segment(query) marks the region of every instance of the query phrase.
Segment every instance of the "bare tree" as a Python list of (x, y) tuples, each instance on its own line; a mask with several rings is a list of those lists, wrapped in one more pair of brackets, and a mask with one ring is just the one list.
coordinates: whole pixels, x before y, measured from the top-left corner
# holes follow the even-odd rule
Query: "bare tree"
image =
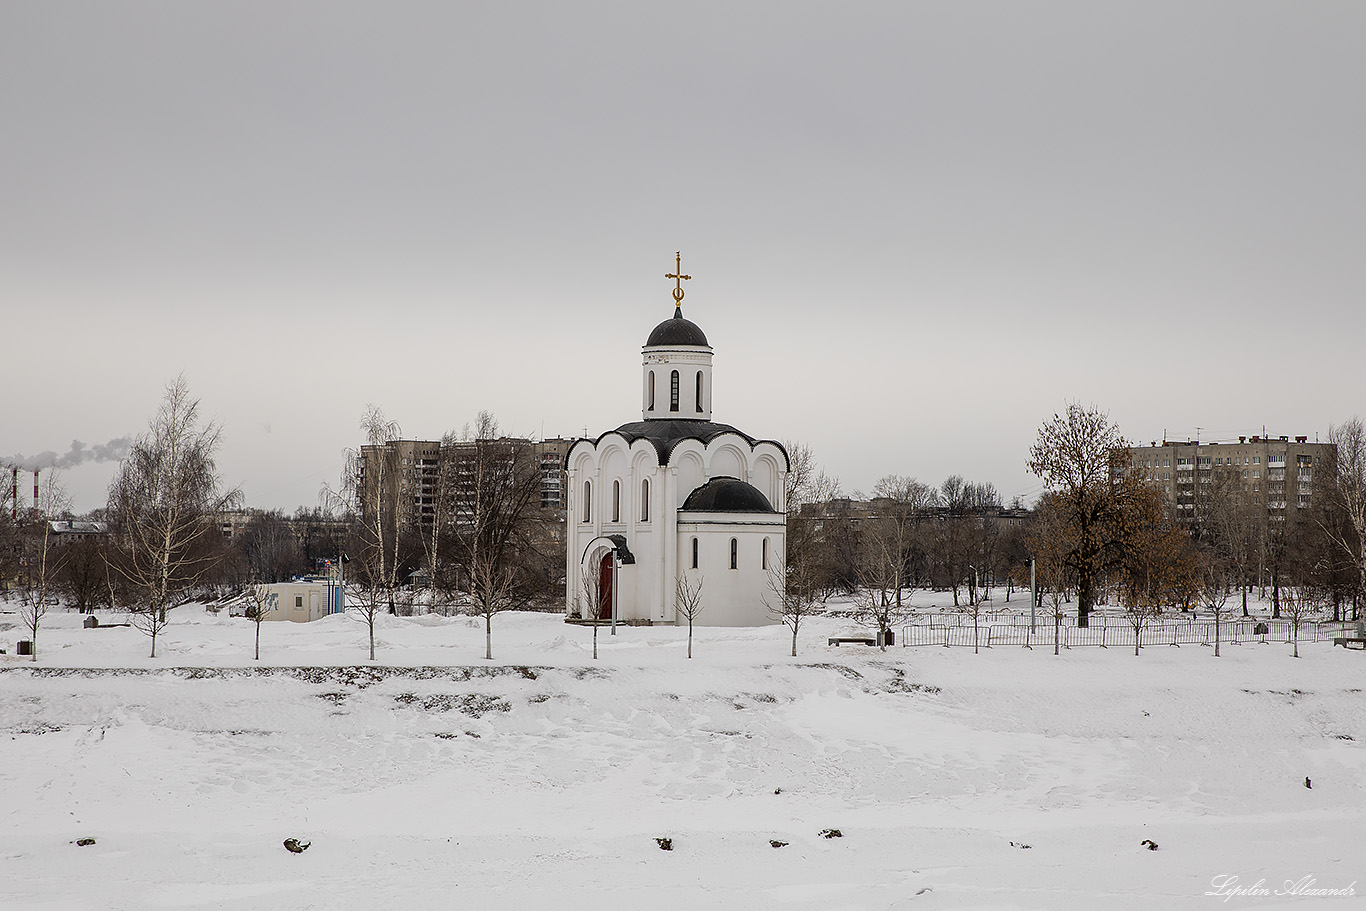
[(908, 620), (910, 615), (909, 598), (903, 597), (905, 579), (904, 538), (896, 522), (882, 516), (865, 523), (860, 530), (859, 543), (859, 587), (855, 597), (855, 618), (860, 624), (877, 629), (879, 643), (884, 649), (890, 630)]
[(496, 419), (490, 412), (482, 411), (469, 445), (461, 446), (457, 458), (457, 474), (454, 513), (458, 551), (468, 578), (474, 613), (484, 618), (486, 638), (486, 660), (491, 660), (491, 622), (497, 614), (529, 602), (545, 584), (543, 578), (531, 570), (538, 562), (539, 552), (554, 540), (542, 528), (544, 520), (539, 510), (541, 475), (532, 445), (527, 440), (501, 437)]
[[(604, 593), (602, 589), (600, 573), (582, 573), (580, 579), (581, 591), (575, 593), (575, 611), (580, 618), (590, 620), (592, 631), (592, 656), (595, 661), (598, 657), (597, 642), (599, 619), (603, 612)], [(589, 604), (593, 613), (589, 618)]]
[(1214, 657), (1220, 657), (1221, 627), (1223, 619), (1231, 614), (1230, 602), (1230, 578), (1234, 576), (1229, 563), (1220, 559), (1215, 553), (1205, 552), (1201, 562), (1201, 600), (1206, 611), (1213, 617), (1215, 634), (1214, 641)]
[(424, 466), (426, 487), (423, 494), (430, 499), (419, 526), (423, 558), (426, 567), (430, 596), (443, 602), (452, 594), (453, 586), (447, 559), (452, 546), (452, 525), (456, 494), (459, 438), (455, 433), (446, 433), (439, 444), (435, 465)]
[(1304, 593), (1288, 588), (1283, 591), (1281, 600), (1283, 612), (1289, 620), (1292, 632), (1293, 651), (1292, 656), (1298, 659), (1298, 639), (1301, 626), (1312, 619), (1318, 612), (1318, 604), (1310, 597)]
[(789, 440), (783, 443), (789, 457), (790, 469), (785, 476), (786, 528), (785, 549), (786, 573), (800, 575), (804, 586), (813, 585), (822, 590), (829, 590), (835, 576), (833, 548), (830, 539), (832, 529), (825, 513), (830, 502), (840, 495), (840, 482), (820, 469), (809, 446), (803, 443)]
[(704, 578), (700, 575), (694, 580), (685, 572), (680, 574), (676, 581), (676, 609), (679, 615), (687, 619), (688, 625), (688, 634), (687, 657), (692, 658), (693, 621), (701, 614), (705, 606), (701, 596)]
[[(892, 609), (891, 615), (902, 615), (904, 591), (910, 584), (909, 573), (917, 536), (917, 526), (924, 518), (926, 510), (938, 502), (934, 489), (911, 477), (888, 475), (879, 480), (873, 489), (872, 502), (873, 516), (859, 524), (857, 547), (856, 568), (860, 588), (869, 595), (868, 603), (887, 601)], [(871, 622), (883, 611), (868, 613)]]
[(1073, 402), (1067, 406), (1065, 416), (1056, 414), (1041, 426), (1027, 463), (1031, 472), (1040, 478), (1047, 490), (1058, 494), (1071, 530), (1072, 549), (1067, 558), (1077, 582), (1078, 626), (1085, 627), (1097, 596), (1098, 586), (1120, 555), (1119, 531), (1115, 521), (1118, 506), (1114, 488), (1119, 460), (1125, 457), (1127, 443), (1105, 412)]
[(241, 554), (249, 579), (253, 582), (285, 582), (303, 569), (304, 557), (299, 541), (281, 513), (277, 511), (257, 511), (252, 514), (245, 528), (233, 544)]
[(350, 565), (352, 592), (346, 599), (348, 613), (366, 626), (370, 661), (375, 659), (375, 623), (380, 612), (395, 610), (400, 558), (399, 537), (403, 517), (398, 511), (396, 490), (400, 468), (393, 443), (402, 437), (398, 424), (387, 419), (380, 407), (368, 405), (359, 425), (366, 441), (361, 450), (348, 450), (339, 491), (324, 487), (322, 497), (328, 508), (346, 510), (351, 520)]
[(42, 476), (40, 493), (33, 520), (24, 532), (24, 571), (21, 576), (21, 596), (20, 619), (30, 635), (32, 660), (37, 661), (37, 643), (39, 627), (48, 609), (50, 600), (55, 600), (56, 580), (61, 570), (61, 564), (66, 556), (56, 544), (51, 521), (69, 507), (69, 499), (61, 483), (59, 470), (53, 466)]
[(21, 539), (16, 498), (17, 476), (10, 473), (18, 470), (13, 467), (0, 463), (0, 513), (0, 579), (12, 579), (18, 576), (21, 558)]
[(790, 563), (785, 566), (772, 565), (768, 571), (768, 593), (763, 599), (769, 615), (786, 625), (792, 632), (791, 657), (797, 657), (798, 636), (800, 627), (804, 619), (817, 612), (822, 586), (820, 579), (821, 569), (811, 564), (801, 564), (794, 566)]
[(130, 610), (130, 623), (151, 638), (151, 656), (155, 658), (156, 638), (167, 622), (167, 611), (173, 601), (208, 573), (222, 554), (213, 546), (212, 517), (235, 504), (241, 495), (236, 488), (223, 493), (214, 455), (221, 437), (217, 424), (200, 425), (198, 406), (183, 375), (170, 384), (147, 433), (140, 437), (120, 466), (109, 492), (108, 515), (123, 553), (112, 565), (129, 583), (136, 599)]
[(1034, 558), (1038, 583), (1048, 598), (1054, 623), (1054, 655), (1059, 654), (1064, 606), (1071, 576), (1068, 558), (1075, 549), (1075, 543), (1070, 539), (1073, 529), (1066, 516), (1067, 507), (1056, 493), (1048, 493), (1041, 498), (1025, 536), (1026, 546)]
[(260, 637), (261, 625), (267, 615), (274, 607), (272, 595), (266, 585), (256, 584), (248, 587), (243, 596), (247, 601), (246, 616), (253, 621), (255, 628), (255, 647), (254, 660), (259, 660), (260, 654)]
[(1327, 486), (1332, 501), (1346, 517), (1346, 528), (1330, 523), (1322, 523), (1323, 530), (1356, 569), (1357, 589), (1354, 599), (1354, 617), (1360, 617), (1361, 604), (1366, 600), (1366, 427), (1358, 416), (1330, 428), (1328, 440), (1336, 446), (1336, 458), (1331, 473), (1331, 481)]
[(961, 604), (957, 607), (958, 611), (965, 614), (972, 619), (973, 627), (974, 655), (979, 653), (979, 633), (981, 617), (983, 610), (984, 602), (974, 597), (970, 597), (966, 605)]
[(1265, 505), (1259, 503), (1237, 469), (1217, 470), (1213, 471), (1207, 511), (1206, 534), (1201, 542), (1204, 549), (1218, 565), (1219, 574), (1228, 584), (1237, 584), (1240, 590), (1242, 613), (1247, 616), (1247, 597), (1251, 571), (1258, 549), (1261, 525), (1266, 523)]
[(100, 537), (92, 536), (63, 545), (63, 559), (58, 569), (57, 582), (66, 598), (68, 605), (73, 606), (82, 614), (90, 613), (101, 600), (101, 594), (106, 592), (106, 572), (107, 564), (106, 543)]

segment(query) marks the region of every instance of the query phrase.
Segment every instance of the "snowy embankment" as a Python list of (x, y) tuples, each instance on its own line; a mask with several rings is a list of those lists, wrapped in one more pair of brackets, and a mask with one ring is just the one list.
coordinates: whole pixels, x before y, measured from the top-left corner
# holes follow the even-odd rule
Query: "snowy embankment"
[[(548, 615), (501, 615), (494, 624), (495, 662), (481, 662), (483, 628), (464, 619), (382, 618), (377, 666), (364, 663), (364, 628), (344, 617), (262, 628), (263, 662), (251, 662), (251, 623), (180, 607), (152, 659), (134, 629), (81, 629), (78, 616), (51, 614), (40, 638), (40, 661), (0, 656), (1, 906), (19, 908), (626, 908), (1210, 908), (1217, 875), (1273, 890), (1304, 876), (1365, 895), (1360, 833), (1366, 830), (1366, 655), (1313, 643), (1295, 661), (1286, 646), (1241, 645), (1217, 660), (1203, 647), (1075, 651), (1059, 656), (1011, 647), (987, 650), (828, 648), (824, 638), (848, 629), (842, 621), (814, 620), (793, 660), (784, 629), (695, 631), (694, 660), (684, 658), (686, 630), (635, 627), (599, 635), (600, 660), (591, 659), (591, 633)], [(1256, 908), (1299, 905), (1303, 897), (1233, 897)], [(281, 847), (291, 835), (312, 844), (300, 855)]]

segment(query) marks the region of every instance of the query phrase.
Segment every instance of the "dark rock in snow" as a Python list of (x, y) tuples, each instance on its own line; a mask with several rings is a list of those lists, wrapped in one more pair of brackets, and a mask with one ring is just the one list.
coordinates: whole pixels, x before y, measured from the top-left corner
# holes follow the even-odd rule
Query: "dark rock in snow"
[(1306, 776), (1304, 780), (1304, 786), (1308, 789), (1312, 789), (1312, 784), (1310, 778)]
[(77, 846), (90, 846), (96, 844), (96, 839), (92, 837), (83, 837), (74, 841)]
[(785, 841), (782, 841), (770, 839), (770, 843), (771, 847), (776, 848), (786, 847), (789, 843)]
[(842, 837), (842, 833), (839, 829), (831, 828), (822, 830), (819, 834), (821, 837), (829, 839)]
[(292, 837), (284, 840), (283, 845), (290, 852), (296, 854), (302, 854), (311, 844), (311, 842), (301, 842), (297, 839)]
[(1031, 849), (1033, 846), (1025, 843), (1018, 843), (1011, 841), (1010, 844), (1013, 847), (1024, 849)]
[(673, 850), (672, 841), (671, 837), (657, 837), (655, 840), (660, 849), (665, 851), (669, 851)]
[(1156, 851), (1159, 847), (1157, 843), (1150, 839), (1146, 839), (1141, 842), (1141, 845), (1152, 851)]

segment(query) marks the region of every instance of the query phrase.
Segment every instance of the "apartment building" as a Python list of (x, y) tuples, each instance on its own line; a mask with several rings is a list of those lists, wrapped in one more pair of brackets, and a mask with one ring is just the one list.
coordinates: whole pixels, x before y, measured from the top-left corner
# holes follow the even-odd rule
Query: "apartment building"
[[(462, 487), (472, 483), (464, 475), (470, 462), (461, 458), (461, 454), (472, 453), (478, 442), (460, 441), (444, 446), (441, 441), (421, 440), (397, 440), (381, 445), (366, 445), (361, 448), (360, 486), (363, 492), (363, 508), (367, 521), (378, 503), (381, 510), (396, 517), (402, 525), (415, 524), (430, 527), (437, 513), (437, 499), (442, 483), (442, 463), (445, 458), (454, 460), (454, 474), (444, 479), (458, 497)], [(510, 451), (525, 450), (540, 468), (540, 505), (542, 509), (564, 511), (566, 505), (564, 483), (564, 457), (574, 441), (560, 438), (532, 441), (521, 438), (504, 437), (490, 442), (494, 445), (506, 445)], [(374, 485), (381, 486), (378, 495)]]
[(1315, 470), (1325, 473), (1333, 470), (1337, 450), (1332, 443), (1310, 442), (1306, 436), (1254, 437), (1239, 436), (1238, 442), (1165, 441), (1129, 449), (1130, 467), (1146, 482), (1165, 491), (1181, 519), (1194, 520), (1198, 503), (1208, 496), (1216, 478), (1237, 478), (1256, 502), (1264, 504), (1271, 521), (1293, 520), (1298, 511), (1308, 509), (1313, 505)]

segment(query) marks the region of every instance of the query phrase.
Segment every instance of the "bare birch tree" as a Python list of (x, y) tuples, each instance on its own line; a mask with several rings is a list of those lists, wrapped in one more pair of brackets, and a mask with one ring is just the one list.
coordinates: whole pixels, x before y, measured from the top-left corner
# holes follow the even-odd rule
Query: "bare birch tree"
[(170, 384), (147, 433), (140, 437), (120, 466), (109, 492), (108, 515), (122, 555), (111, 563), (129, 585), (136, 600), (130, 608), (130, 623), (151, 639), (151, 657), (155, 657), (156, 639), (167, 623), (167, 611), (173, 602), (207, 574), (222, 554), (213, 544), (213, 516), (235, 505), (241, 496), (236, 488), (223, 493), (214, 456), (220, 441), (221, 430), (214, 422), (201, 426), (198, 400), (193, 398), (183, 374)]
[(56, 582), (64, 555), (56, 545), (51, 522), (69, 507), (69, 499), (61, 483), (59, 470), (53, 466), (42, 476), (40, 492), (34, 519), (26, 530), (23, 549), (25, 565), (21, 577), (21, 594), (20, 619), (30, 636), (32, 661), (37, 661), (39, 627), (48, 609), (50, 600), (55, 600)]
[(695, 580), (685, 572), (680, 574), (676, 581), (676, 608), (678, 615), (687, 619), (688, 628), (687, 658), (691, 659), (694, 620), (703, 612), (705, 606), (701, 597), (704, 578), (700, 574)]
[(1319, 606), (1313, 599), (1303, 592), (1287, 588), (1282, 592), (1281, 601), (1283, 612), (1290, 622), (1292, 633), (1293, 650), (1292, 655), (1295, 659), (1299, 658), (1298, 649), (1298, 640), (1301, 627), (1308, 622), (1317, 614)]
[(1320, 522), (1324, 531), (1343, 554), (1356, 567), (1357, 589), (1354, 599), (1354, 618), (1359, 618), (1361, 608), (1366, 599), (1366, 427), (1358, 416), (1330, 428), (1328, 441), (1336, 445), (1336, 457), (1327, 488), (1334, 503), (1345, 515), (1350, 532), (1340, 526)]
[(1065, 515), (1066, 506), (1055, 493), (1047, 493), (1041, 498), (1025, 534), (1026, 547), (1034, 558), (1037, 580), (1048, 600), (1054, 623), (1054, 655), (1060, 654), (1061, 627), (1067, 590), (1072, 577), (1067, 557), (1076, 547), (1070, 539), (1072, 528)]
[(347, 612), (367, 628), (369, 660), (375, 660), (375, 626), (378, 614), (395, 609), (400, 559), (399, 540), (402, 522), (396, 490), (400, 468), (396, 451), (392, 444), (402, 438), (399, 424), (387, 419), (380, 407), (368, 405), (359, 425), (366, 441), (360, 450), (348, 450), (339, 491), (324, 487), (323, 500), (329, 509), (344, 509), (351, 521), (350, 565), (352, 594), (346, 598)]
[(768, 591), (763, 600), (770, 616), (786, 625), (792, 631), (791, 657), (797, 657), (798, 637), (801, 624), (808, 617), (817, 612), (823, 587), (819, 577), (820, 569), (809, 564), (795, 566), (789, 565), (785, 566), (773, 565), (768, 572)]
[[(595, 661), (598, 657), (597, 644), (599, 621), (602, 612), (603, 592), (599, 573), (582, 573), (580, 579), (580, 591), (575, 593), (575, 604), (576, 612), (580, 618), (589, 620), (592, 631), (592, 656)], [(590, 618), (588, 605), (591, 605), (592, 614)]]
[(543, 519), (539, 512), (541, 476), (531, 443), (525, 440), (500, 436), (497, 420), (490, 412), (482, 411), (470, 442), (458, 450), (454, 516), (458, 550), (468, 579), (474, 614), (483, 617), (486, 637), (486, 660), (491, 660), (491, 623), (497, 614), (529, 602), (543, 582), (529, 570), (540, 548), (547, 547), (551, 540), (541, 527)]

